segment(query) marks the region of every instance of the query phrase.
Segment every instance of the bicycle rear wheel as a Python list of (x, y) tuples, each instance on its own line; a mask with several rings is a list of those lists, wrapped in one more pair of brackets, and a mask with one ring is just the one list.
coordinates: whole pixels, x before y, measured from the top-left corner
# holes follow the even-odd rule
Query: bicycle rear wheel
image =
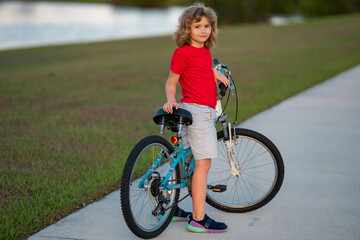
[[(139, 237), (144, 238), (152, 238), (157, 236), (163, 232), (170, 222), (174, 214), (175, 208), (169, 210), (164, 212), (160, 218), (158, 214), (167, 206), (170, 206), (179, 199), (179, 189), (167, 190), (160, 190), (159, 186), (163, 179), (169, 171), (171, 163), (169, 155), (173, 152), (173, 148), (170, 143), (160, 136), (150, 136), (141, 140), (134, 148), (131, 152), (124, 167), (121, 185), (121, 205), (125, 221), (132, 232)], [(179, 179), (180, 171), (177, 165), (169, 180)], [(160, 163), (156, 164), (155, 161), (159, 156), (163, 156)], [(151, 173), (145, 176), (149, 169), (151, 169)], [(164, 198), (167, 198), (167, 203), (164, 203)], [(172, 183), (175, 184), (174, 180)]]
[[(246, 129), (236, 128), (236, 134), (237, 144), (233, 146), (233, 149), (237, 164), (237, 168), (241, 176), (236, 176), (231, 173), (226, 147), (223, 138), (223, 131), (218, 131), (218, 158), (213, 160), (208, 175), (208, 187), (206, 199), (207, 203), (218, 209), (229, 212), (248, 212), (259, 208), (265, 205), (273, 199), (278, 192), (282, 184), (284, 176), (284, 164), (280, 153), (276, 147), (269, 139), (257, 132)], [(223, 189), (218, 192), (210, 189), (216, 186), (218, 190), (222, 184)]]

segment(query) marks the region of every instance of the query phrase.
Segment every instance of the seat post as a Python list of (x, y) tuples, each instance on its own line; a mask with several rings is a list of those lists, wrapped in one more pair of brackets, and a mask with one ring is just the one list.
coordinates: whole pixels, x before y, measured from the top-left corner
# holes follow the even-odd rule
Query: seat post
[(161, 120), (158, 125), (159, 126), (160, 134), (163, 134), (163, 131), (165, 127), (165, 117), (164, 115), (161, 119)]
[(183, 128), (184, 123), (183, 122), (183, 116), (180, 116), (179, 121), (177, 125), (178, 131), (178, 135), (179, 137), (181, 133)]

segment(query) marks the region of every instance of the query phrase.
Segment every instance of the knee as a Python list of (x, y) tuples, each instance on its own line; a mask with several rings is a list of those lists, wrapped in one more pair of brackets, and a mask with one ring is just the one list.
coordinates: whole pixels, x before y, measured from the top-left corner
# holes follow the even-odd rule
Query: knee
[(211, 166), (211, 159), (204, 159), (202, 160), (196, 160), (195, 163), (195, 171), (200, 171), (206, 173), (208, 172)]

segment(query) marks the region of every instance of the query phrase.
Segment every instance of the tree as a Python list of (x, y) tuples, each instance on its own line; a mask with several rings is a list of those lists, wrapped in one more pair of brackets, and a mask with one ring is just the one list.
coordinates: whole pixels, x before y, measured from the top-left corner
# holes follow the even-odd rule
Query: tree
[(302, 0), (300, 3), (300, 9), (302, 13), (308, 16), (319, 16), (337, 14), (346, 13), (351, 12), (350, 0)]

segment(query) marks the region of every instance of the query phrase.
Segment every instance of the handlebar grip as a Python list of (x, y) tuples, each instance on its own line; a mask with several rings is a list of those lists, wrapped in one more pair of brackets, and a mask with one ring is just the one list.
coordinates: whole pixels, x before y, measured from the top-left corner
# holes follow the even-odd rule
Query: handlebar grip
[(222, 82), (219, 84), (220, 94), (222, 96), (224, 96), (226, 92), (227, 88)]

